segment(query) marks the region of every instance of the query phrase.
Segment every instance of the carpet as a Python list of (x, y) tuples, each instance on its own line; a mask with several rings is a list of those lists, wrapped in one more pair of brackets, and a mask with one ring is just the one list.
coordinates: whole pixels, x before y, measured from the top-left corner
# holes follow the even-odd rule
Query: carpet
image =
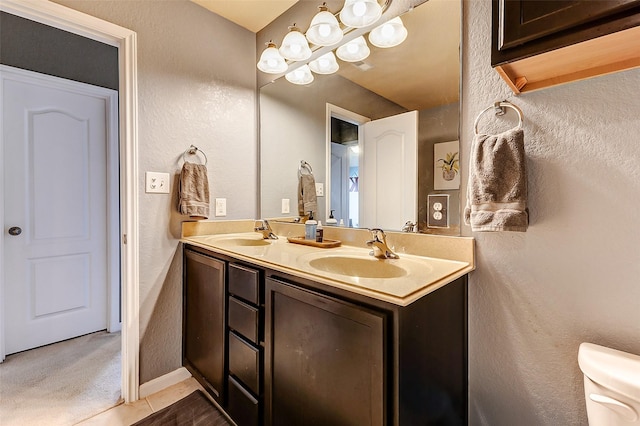
[(49, 426), (70, 425), (115, 406), (119, 401), (121, 393), (121, 333), (98, 332), (8, 356), (0, 366), (0, 425), (5, 426), (45, 425)]
[(186, 397), (163, 409), (135, 423), (134, 426), (178, 426), (182, 425), (201, 426), (224, 426), (231, 425), (226, 418), (199, 389)]

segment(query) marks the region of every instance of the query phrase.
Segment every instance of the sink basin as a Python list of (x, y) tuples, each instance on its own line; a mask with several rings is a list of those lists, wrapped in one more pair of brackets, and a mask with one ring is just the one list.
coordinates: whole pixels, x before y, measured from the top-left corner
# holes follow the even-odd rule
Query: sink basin
[(224, 245), (237, 246), (251, 247), (262, 246), (267, 246), (271, 244), (270, 240), (259, 239), (236, 237), (232, 238), (226, 238), (218, 240), (219, 243)]
[(353, 277), (368, 278), (396, 278), (404, 276), (408, 274), (407, 270), (401, 267), (395, 265), (389, 261), (380, 260), (372, 257), (342, 256), (329, 256), (314, 259), (309, 262), (309, 266), (318, 270), (330, 273)]

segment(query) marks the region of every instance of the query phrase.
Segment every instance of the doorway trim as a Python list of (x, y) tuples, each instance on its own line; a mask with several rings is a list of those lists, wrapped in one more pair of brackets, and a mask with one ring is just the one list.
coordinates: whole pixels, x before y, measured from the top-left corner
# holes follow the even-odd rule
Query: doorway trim
[[(122, 397), (126, 403), (137, 401), (139, 393), (139, 324), (138, 197), (137, 178), (138, 174), (137, 95), (137, 37), (135, 32), (86, 14), (49, 1), (0, 0), (0, 10), (53, 27), (86, 37), (118, 48), (119, 76), (119, 120), (120, 178), (120, 211), (121, 239), (120, 248), (122, 295)], [(4, 278), (3, 253), (0, 254), (0, 288), (3, 288)], [(0, 204), (0, 219), (4, 219), (4, 206)], [(3, 250), (4, 232), (0, 236), (0, 250)]]
[[(332, 104), (326, 103), (326, 113), (325, 148), (326, 146), (325, 158), (326, 162), (325, 167), (326, 173), (325, 182), (325, 200), (329, 200), (326, 204), (325, 218), (329, 218), (331, 206), (330, 204), (331, 196), (331, 145), (332, 141), (331, 132), (331, 119), (334, 117), (358, 126), (358, 145), (360, 149), (360, 153), (362, 153), (363, 138), (362, 125), (372, 119)], [(358, 200), (360, 206), (363, 200)]]

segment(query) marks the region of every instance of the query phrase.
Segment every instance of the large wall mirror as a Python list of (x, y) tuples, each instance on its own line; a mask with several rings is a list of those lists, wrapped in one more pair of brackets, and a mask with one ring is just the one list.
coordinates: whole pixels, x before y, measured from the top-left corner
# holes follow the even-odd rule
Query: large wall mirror
[[(370, 46), (371, 53), (368, 58), (355, 63), (339, 61), (340, 69), (332, 75), (315, 75), (312, 84), (295, 85), (281, 77), (260, 87), (259, 104), (260, 122), (261, 216), (265, 218), (298, 217), (298, 176), (301, 160), (311, 165), (316, 183), (323, 184), (324, 196), (318, 197), (317, 218), (325, 223), (330, 210), (348, 226), (370, 227), (378, 226), (388, 230), (401, 230), (405, 220), (381, 223), (371, 216), (363, 222), (362, 217), (374, 210), (401, 209), (400, 194), (413, 186), (412, 218), (403, 212), (399, 217), (416, 220), (418, 232), (453, 235), (460, 234), (460, 205), (458, 147), (460, 120), (460, 46), (461, 2), (456, 0), (432, 0), (410, 4), (406, 1), (399, 13), (408, 32), (407, 39), (398, 46), (384, 49)], [(362, 140), (364, 123), (382, 121), (388, 117), (406, 115), (416, 115), (417, 142), (414, 148), (399, 147), (379, 153), (375, 161), (379, 172), (376, 179), (362, 169)], [(363, 204), (362, 193), (367, 191), (377, 191), (378, 208)], [(285, 213), (285, 200), (289, 200), (289, 213)]]

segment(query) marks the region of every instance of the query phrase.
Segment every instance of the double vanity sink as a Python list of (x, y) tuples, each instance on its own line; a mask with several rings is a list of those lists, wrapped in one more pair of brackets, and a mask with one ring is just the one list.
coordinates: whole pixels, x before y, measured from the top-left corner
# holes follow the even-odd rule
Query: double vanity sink
[[(473, 270), (473, 239), (461, 238), (472, 246), (456, 256), (444, 257), (417, 255), (401, 251), (404, 239), (412, 240), (413, 245), (446, 245), (446, 240), (456, 240), (460, 238), (396, 233), (389, 236), (389, 240), (396, 243), (395, 248), (399, 255), (399, 259), (379, 259), (370, 255), (371, 250), (361, 241), (361, 246), (344, 244), (334, 248), (322, 248), (292, 243), (287, 240), (287, 236), (297, 236), (303, 232), (301, 225), (273, 224), (279, 239), (265, 239), (258, 232), (226, 232), (202, 235), (194, 235), (184, 238), (185, 242), (237, 257), (274, 269), (322, 282), (326, 284), (401, 305), (405, 305), (418, 298)], [(325, 226), (325, 237), (329, 234), (339, 240), (350, 238), (345, 233), (360, 233), (360, 237), (366, 239), (369, 235), (367, 231), (341, 228), (331, 229)]]
[[(422, 424), (467, 424), (467, 273), (474, 268), (474, 239), (393, 232), (373, 236), (370, 231), (335, 227), (324, 227), (324, 239), (342, 242), (337, 248), (295, 243), (304, 232), (304, 225), (271, 221), (271, 229), (257, 229), (278, 239), (264, 239), (262, 232), (254, 232), (254, 221), (184, 222), (181, 237), (184, 245), (183, 364), (238, 426), (354, 424), (372, 426), (398, 426)], [(399, 258), (378, 258), (369, 254), (373, 247), (377, 254)]]

